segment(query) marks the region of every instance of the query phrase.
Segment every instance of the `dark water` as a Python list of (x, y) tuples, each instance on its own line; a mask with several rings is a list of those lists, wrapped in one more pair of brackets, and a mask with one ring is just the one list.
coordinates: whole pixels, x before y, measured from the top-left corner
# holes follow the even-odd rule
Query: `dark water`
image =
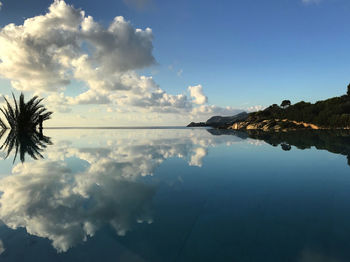
[[(8, 157), (0, 163), (0, 261), (190, 261), (327, 262), (350, 261), (350, 170), (347, 157), (350, 153), (350, 136), (345, 132), (307, 132), (272, 134), (224, 132), (201, 129), (123, 129), (119, 130), (45, 130), (45, 137), (36, 136), (23, 145), (23, 138), (10, 138), (1, 154), (5, 158), (12, 141), (14, 146)], [(8, 134), (3, 134), (0, 145), (5, 142)], [(12, 164), (17, 143), (18, 156)], [(21, 163), (21, 153), (26, 161)]]

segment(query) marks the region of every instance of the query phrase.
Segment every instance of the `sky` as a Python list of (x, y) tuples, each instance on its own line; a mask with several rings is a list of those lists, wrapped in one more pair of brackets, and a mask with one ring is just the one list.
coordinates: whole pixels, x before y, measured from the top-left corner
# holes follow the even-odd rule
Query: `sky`
[(23, 91), (28, 99), (33, 94), (45, 97), (44, 103), (54, 114), (45, 126), (133, 126), (184, 125), (191, 121), (204, 121), (214, 115), (233, 115), (241, 111), (254, 111), (286, 99), (296, 102), (303, 100), (313, 102), (346, 93), (346, 87), (350, 80), (350, 28), (348, 24), (350, 2), (346, 0), (241, 0), (221, 1), (205, 0), (201, 1), (131, 0), (107, 1), (75, 0), (57, 1), (39, 0), (24, 1), (14, 0), (0, 0), (0, 92), (5, 95), (18, 94)]

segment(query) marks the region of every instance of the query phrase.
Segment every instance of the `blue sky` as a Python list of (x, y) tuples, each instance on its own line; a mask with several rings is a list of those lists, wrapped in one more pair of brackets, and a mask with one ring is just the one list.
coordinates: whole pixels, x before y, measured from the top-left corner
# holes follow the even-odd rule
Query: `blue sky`
[[(148, 0), (94, 1), (66, 1), (66, 2), (84, 10), (87, 15), (93, 16), (95, 21), (108, 26), (115, 16), (122, 16), (136, 28), (144, 29), (150, 27), (153, 33), (153, 54), (156, 64), (135, 70), (141, 75), (153, 76), (154, 81), (169, 94), (177, 94), (185, 92), (188, 86), (201, 84), (210, 104), (244, 109), (256, 105), (267, 106), (285, 99), (295, 102), (302, 100), (314, 102), (321, 99), (344, 94), (348, 83), (350, 70), (350, 29), (349, 24), (350, 2), (345, 0), (327, 0), (302, 2), (302, 0), (270, 0), (266, 1), (250, 0), (228, 1), (188, 1), (183, 0), (173, 1)], [(24, 19), (46, 13), (52, 1), (40, 0), (25, 1), (11, 0), (2, 0), (3, 5), (0, 14), (0, 27), (11, 23), (22, 24)], [(69, 95), (74, 95), (84, 89), (84, 84), (80, 83), (80, 88), (68, 88), (65, 93)]]

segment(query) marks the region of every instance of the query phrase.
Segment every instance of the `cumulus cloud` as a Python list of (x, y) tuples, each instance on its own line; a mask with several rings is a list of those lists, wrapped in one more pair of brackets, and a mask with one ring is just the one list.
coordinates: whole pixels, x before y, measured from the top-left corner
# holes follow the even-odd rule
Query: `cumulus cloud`
[(2, 48), (0, 50), (0, 66), (1, 76), (10, 79), (13, 85), (16, 89), (27, 90), (37, 89), (42, 90), (54, 90), (69, 83), (69, 79), (64, 66), (60, 60), (74, 56), (78, 47), (76, 36), (74, 32), (79, 31), (79, 22), (82, 20), (83, 12), (72, 8), (68, 8), (64, 2), (55, 1), (50, 7), (48, 13), (43, 16), (39, 16), (25, 20), (23, 25), (17, 26), (11, 23), (0, 30), (0, 44)]
[(111, 102), (109, 96), (105, 94), (98, 92), (94, 90), (88, 90), (88, 91), (81, 94), (74, 98), (68, 97), (65, 102), (66, 103), (73, 105), (76, 104), (108, 104)]
[(206, 103), (207, 103), (207, 97), (203, 94), (203, 90), (202, 85), (198, 85), (196, 86), (189, 86), (188, 88), (190, 92), (191, 97), (194, 99), (193, 101), (195, 104), (202, 105)]
[(148, 28), (144, 30), (133, 28), (129, 22), (125, 21), (123, 17), (116, 17), (110, 25), (106, 28), (94, 21), (91, 16), (86, 16), (84, 11), (77, 9), (61, 0), (57, 0), (50, 6), (47, 14), (26, 19), (22, 25), (9, 24), (0, 30), (0, 43), (2, 47), (0, 51), (0, 68), (2, 76), (11, 80), (14, 87), (21, 90), (33, 90), (54, 91), (67, 85), (73, 77), (87, 82), (90, 87), (106, 89), (125, 89), (119, 81), (122, 76), (123, 72), (140, 68), (150, 65), (155, 61), (152, 54), (152, 30)]
[[(25, 20), (24, 25), (9, 24), (0, 30), (0, 75), (5, 78), (10, 79), (14, 89), (39, 92), (54, 92), (59, 93), (74, 79), (85, 82), (89, 90), (73, 98), (55, 94), (48, 100), (56, 106), (61, 104), (60, 112), (68, 111), (66, 107), (77, 104), (111, 104), (148, 108), (152, 111), (159, 107), (161, 111), (168, 112), (181, 108), (189, 109), (191, 104), (185, 95), (170, 95), (156, 85), (151, 77), (139, 76), (134, 70), (156, 63), (152, 53), (153, 47), (152, 43), (153, 35), (150, 27), (143, 30), (133, 28), (131, 24), (122, 17), (117, 16), (107, 28), (98, 23), (90, 16), (86, 16), (84, 11), (77, 9), (61, 0), (56, 0), (49, 8), (48, 13)], [(54, 103), (56, 97), (60, 102)]]
[[(142, 76), (135, 71), (156, 63), (152, 53), (153, 49), (153, 34), (151, 28), (139, 29), (133, 27), (131, 23), (120, 16), (115, 17), (108, 27), (95, 21), (93, 17), (85, 14), (83, 10), (76, 8), (62, 0), (55, 0), (49, 8), (46, 14), (26, 19), (22, 25), (9, 24), (0, 29), (0, 76), (10, 80), (13, 87), (18, 90), (33, 92), (48, 96), (48, 106), (62, 113), (71, 112), (74, 105), (108, 105), (108, 111), (155, 113), (169, 113), (180, 116), (192, 116), (196, 113), (202, 113), (204, 109), (196, 107), (206, 105), (208, 101), (201, 85), (188, 87), (189, 97), (185, 92), (180, 94), (170, 94), (158, 86), (151, 76)], [(85, 84), (86, 91), (73, 97), (67, 95), (66, 88), (73, 89), (76, 81)], [(129, 4), (144, 6), (151, 3), (146, 0), (124, 0)], [(227, 108), (212, 107), (208, 105), (206, 110), (228, 112)], [(181, 69), (178, 74), (183, 74)]]
[(45, 101), (46, 102), (50, 105), (50, 109), (51, 108), (56, 112), (64, 113), (68, 113), (72, 111), (67, 98), (65, 97), (63, 93), (54, 93), (50, 95), (49, 95)]

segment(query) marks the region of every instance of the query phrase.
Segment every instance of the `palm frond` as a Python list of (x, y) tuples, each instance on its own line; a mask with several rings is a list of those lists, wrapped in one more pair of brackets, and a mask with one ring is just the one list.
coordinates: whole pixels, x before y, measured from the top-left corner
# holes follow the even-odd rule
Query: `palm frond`
[(19, 114), (19, 110), (18, 106), (17, 101), (14, 94), (12, 92), (12, 96), (15, 104), (15, 114), (16, 118), (17, 118)]
[[(25, 102), (23, 93), (21, 93), (18, 102), (12, 92), (12, 96), (14, 101), (13, 107), (9, 102), (6, 97), (3, 97), (5, 101), (5, 105), (2, 109), (1, 107), (0, 110), (5, 117), (8, 124), (11, 129), (20, 130), (35, 130), (38, 126), (42, 127), (42, 122), (49, 119), (53, 112), (48, 112), (47, 110), (41, 103), (44, 99), (37, 96), (32, 97), (28, 102)], [(7, 126), (4, 121), (0, 118), (0, 129), (7, 129)]]

